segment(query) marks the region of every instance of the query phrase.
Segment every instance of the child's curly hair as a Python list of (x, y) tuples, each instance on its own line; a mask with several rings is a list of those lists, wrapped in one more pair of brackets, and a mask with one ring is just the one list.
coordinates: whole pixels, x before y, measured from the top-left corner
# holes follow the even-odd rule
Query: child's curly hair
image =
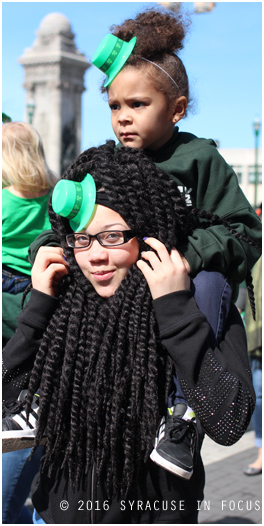
[[(47, 435), (46, 453), (42, 467), (42, 471), (50, 473), (65, 468), (73, 485), (78, 484), (94, 462), (100, 479), (105, 486), (108, 497), (118, 493), (123, 498), (138, 479), (142, 467), (151, 452), (157, 427), (166, 407), (172, 372), (172, 362), (161, 344), (149, 288), (143, 275), (136, 265), (131, 268), (114, 295), (106, 299), (100, 297), (85, 277), (76, 262), (72, 249), (64, 247), (70, 270), (62, 285), (57, 308), (44, 334), (34, 365), (29, 386), (28, 409), (36, 390), (40, 387), (39, 425), (36, 440), (37, 445), (43, 434)], [(81, 182), (88, 172), (92, 175), (98, 188), (103, 187), (115, 208), (135, 232), (139, 240), (140, 248), (144, 246), (143, 236), (154, 236), (164, 243), (169, 250), (178, 245), (196, 228), (198, 211), (190, 212), (175, 183), (167, 173), (155, 166), (141, 150), (129, 148), (116, 148), (113, 140), (104, 145), (84, 151), (69, 168), (62, 177)], [(68, 220), (55, 214), (50, 205), (50, 220), (54, 231), (61, 244), (65, 245), (65, 235), (71, 232)], [(206, 218), (210, 225), (210, 213)]]

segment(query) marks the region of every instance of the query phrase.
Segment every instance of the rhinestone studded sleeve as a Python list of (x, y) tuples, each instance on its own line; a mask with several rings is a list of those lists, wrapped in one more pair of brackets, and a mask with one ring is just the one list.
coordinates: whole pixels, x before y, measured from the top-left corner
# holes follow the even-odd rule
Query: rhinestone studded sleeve
[[(7, 400), (18, 396), (21, 390), (26, 388), (30, 374), (43, 333), (52, 315), (56, 308), (58, 300), (57, 299), (32, 289), (30, 300), (18, 318), (18, 327), (11, 340), (9, 340), (2, 353), (2, 392), (3, 400)], [(39, 307), (41, 303), (41, 310)]]
[(247, 428), (254, 409), (255, 399), (247, 353), (247, 348), (245, 331), (236, 307), (232, 304), (222, 340), (219, 347), (213, 348), (209, 340), (209, 326), (204, 315), (199, 310), (190, 291), (181, 291), (164, 296), (153, 302), (158, 322), (162, 342), (172, 358), (184, 393), (189, 404), (194, 410), (204, 430), (213, 440), (223, 445), (230, 445), (239, 440)]

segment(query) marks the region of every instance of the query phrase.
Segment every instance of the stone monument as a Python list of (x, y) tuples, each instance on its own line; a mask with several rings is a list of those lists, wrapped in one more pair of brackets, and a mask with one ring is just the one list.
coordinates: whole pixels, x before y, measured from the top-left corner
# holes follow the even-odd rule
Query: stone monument
[[(25, 80), (23, 86), (26, 90), (26, 109), (25, 122), (30, 121), (40, 134), (43, 141), (48, 164), (60, 176), (80, 152), (81, 138), (81, 96), (84, 90), (84, 73), (91, 65), (83, 53), (79, 52), (74, 43), (74, 37), (69, 20), (63, 15), (59, 13), (52, 13), (44, 17), (37, 32), (37, 37), (31, 48), (27, 48), (19, 61), (25, 69)], [(27, 110), (31, 107), (31, 117)]]

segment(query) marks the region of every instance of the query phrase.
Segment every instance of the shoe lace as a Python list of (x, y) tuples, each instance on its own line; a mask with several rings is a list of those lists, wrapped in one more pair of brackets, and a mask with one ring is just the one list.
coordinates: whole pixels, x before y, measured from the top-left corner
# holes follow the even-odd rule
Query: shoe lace
[(182, 418), (176, 416), (172, 416), (170, 420), (169, 435), (172, 442), (176, 443), (183, 440), (187, 445), (190, 449), (193, 457), (198, 452), (199, 448), (199, 435), (198, 431), (197, 426), (194, 422), (194, 418), (189, 420), (185, 420)]
[(6, 416), (15, 414), (20, 412), (24, 409), (26, 405), (25, 401), (26, 395), (26, 391), (24, 390), (25, 391), (21, 391), (20, 395), (21, 399), (15, 398), (17, 399), (11, 399), (3, 401), (2, 406), (2, 418), (6, 417)]
[(23, 407), (23, 402), (16, 399), (13, 399), (3, 402), (2, 407), (2, 417), (4, 418), (9, 415), (15, 414), (20, 411)]

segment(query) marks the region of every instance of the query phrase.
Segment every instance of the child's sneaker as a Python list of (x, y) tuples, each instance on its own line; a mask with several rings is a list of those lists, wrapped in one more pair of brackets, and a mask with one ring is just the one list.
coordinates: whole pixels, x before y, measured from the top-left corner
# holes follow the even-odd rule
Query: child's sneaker
[(32, 447), (33, 445), (37, 427), (39, 404), (39, 394), (35, 394), (31, 405), (28, 424), (25, 408), (25, 401), (27, 390), (22, 390), (16, 402), (11, 404), (6, 403), (4, 408), (5, 416), (2, 421), (2, 452), (7, 452)]
[(190, 479), (193, 472), (193, 460), (197, 438), (197, 430), (195, 422), (195, 415), (193, 411), (188, 409), (187, 405), (183, 403), (179, 403), (168, 410), (167, 416), (162, 418), (159, 428), (157, 437), (155, 441), (155, 446), (150, 456), (153, 461), (167, 470), (185, 479)]

